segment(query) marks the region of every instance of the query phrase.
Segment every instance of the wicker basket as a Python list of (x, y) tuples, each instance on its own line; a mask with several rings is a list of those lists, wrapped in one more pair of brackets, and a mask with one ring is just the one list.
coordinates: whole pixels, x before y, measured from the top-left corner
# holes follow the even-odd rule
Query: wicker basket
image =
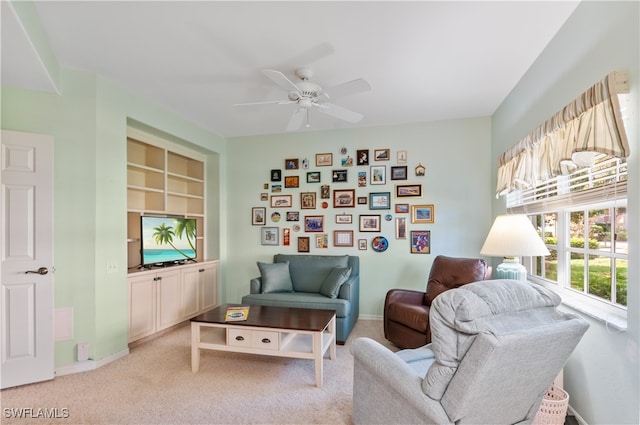
[(553, 384), (547, 391), (543, 398), (538, 411), (532, 422), (532, 425), (563, 425), (565, 422), (567, 409), (569, 402), (569, 396), (567, 392)]

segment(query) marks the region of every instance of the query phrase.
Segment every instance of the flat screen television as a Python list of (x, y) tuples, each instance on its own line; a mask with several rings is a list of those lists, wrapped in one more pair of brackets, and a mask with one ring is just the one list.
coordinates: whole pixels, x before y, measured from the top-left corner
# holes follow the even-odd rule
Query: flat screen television
[(197, 255), (196, 242), (196, 220), (188, 218), (175, 217), (143, 216), (141, 218), (141, 266), (177, 264), (186, 262), (195, 259)]

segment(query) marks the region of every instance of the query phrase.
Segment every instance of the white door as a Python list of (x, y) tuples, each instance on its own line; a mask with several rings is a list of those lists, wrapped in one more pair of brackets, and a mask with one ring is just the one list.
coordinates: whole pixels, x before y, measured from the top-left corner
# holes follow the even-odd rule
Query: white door
[(53, 296), (53, 136), (2, 130), (1, 136), (0, 165), (1, 169), (0, 182), (1, 189), (0, 200), (0, 272), (1, 372), (1, 389), (54, 378)]

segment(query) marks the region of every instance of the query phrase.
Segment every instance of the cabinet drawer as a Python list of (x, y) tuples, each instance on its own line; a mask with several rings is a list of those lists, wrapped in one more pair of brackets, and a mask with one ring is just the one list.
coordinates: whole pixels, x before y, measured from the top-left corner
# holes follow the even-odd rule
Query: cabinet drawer
[(279, 350), (279, 332), (259, 331), (252, 331), (252, 348), (258, 348), (272, 350)]
[(247, 347), (251, 347), (252, 343), (252, 331), (243, 329), (227, 328), (227, 345), (236, 346)]

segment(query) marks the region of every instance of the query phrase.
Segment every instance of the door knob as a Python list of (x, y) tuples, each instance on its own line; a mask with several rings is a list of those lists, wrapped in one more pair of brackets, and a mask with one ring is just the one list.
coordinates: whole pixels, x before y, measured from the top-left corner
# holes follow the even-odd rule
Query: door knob
[(25, 274), (29, 274), (31, 273), (36, 274), (45, 275), (48, 273), (48, 269), (45, 267), (40, 267), (38, 270), (34, 271), (26, 271)]

